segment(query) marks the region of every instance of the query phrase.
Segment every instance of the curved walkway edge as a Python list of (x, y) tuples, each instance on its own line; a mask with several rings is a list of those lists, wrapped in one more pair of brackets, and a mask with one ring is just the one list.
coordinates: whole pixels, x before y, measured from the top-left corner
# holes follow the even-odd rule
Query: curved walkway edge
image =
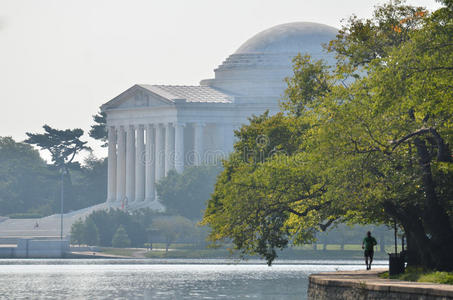
[(388, 269), (377, 269), (369, 271), (351, 271), (329, 272), (309, 275), (308, 300), (346, 299), (345, 300), (365, 299), (372, 300), (376, 299), (421, 300), (453, 300), (453, 286), (449, 285), (428, 283), (410, 282), (388, 279), (379, 278), (378, 274)]

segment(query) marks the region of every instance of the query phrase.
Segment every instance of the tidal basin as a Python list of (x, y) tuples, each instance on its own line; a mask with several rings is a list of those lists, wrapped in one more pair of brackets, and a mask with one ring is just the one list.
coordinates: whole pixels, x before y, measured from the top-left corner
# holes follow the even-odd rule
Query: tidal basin
[[(33, 259), (23, 260), (12, 259), (0, 261), (0, 299), (141, 299), (306, 299), (309, 274), (326, 271), (363, 269), (365, 265), (360, 261), (309, 260), (297, 261), (281, 261), (269, 267), (261, 261), (205, 260), (179, 259), (165, 260), (129, 260), (111, 259), (55, 260)], [(376, 267), (386, 266), (386, 261), (376, 261)]]

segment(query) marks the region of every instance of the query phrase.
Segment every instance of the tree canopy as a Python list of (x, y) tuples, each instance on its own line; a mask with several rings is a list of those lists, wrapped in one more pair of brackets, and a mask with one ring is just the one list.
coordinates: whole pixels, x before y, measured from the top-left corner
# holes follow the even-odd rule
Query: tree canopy
[(99, 112), (95, 115), (93, 115), (93, 120), (95, 124), (92, 125), (89, 132), (89, 136), (102, 142), (102, 147), (106, 147), (108, 142), (107, 139), (108, 139), (108, 135), (106, 123), (107, 123), (106, 118), (106, 113), (101, 111), (102, 112)]
[(221, 169), (219, 166), (201, 166), (197, 167), (188, 167), (180, 174), (173, 170), (169, 172), (165, 178), (161, 179), (157, 185), (157, 190), (160, 200), (165, 206), (168, 212), (174, 214), (183, 216), (192, 219), (200, 220), (206, 205), (206, 203), (212, 193), (216, 178)]
[(453, 166), (450, 148), (452, 142), (453, 90), (451, 84), (453, 80), (453, 13), (450, 1), (444, 1), (444, 7), (430, 14), (425, 9), (403, 5), (400, 1), (394, 1), (377, 8), (372, 19), (362, 20), (355, 17), (348, 20), (333, 42), (326, 47), (337, 56), (337, 66), (330, 66), (322, 61), (314, 61), (307, 55), (298, 55), (294, 60), (294, 75), (287, 79), (288, 87), (282, 105), (282, 113), (274, 116), (264, 115), (251, 118), (249, 123), (236, 132), (238, 139), (234, 152), (224, 164), (224, 170), (220, 175), (202, 221), (211, 227), (210, 240), (215, 241), (232, 240), (236, 248), (246, 254), (261, 254), (270, 264), (277, 255), (276, 250), (285, 248), (291, 243), (305, 243), (315, 240), (315, 233), (339, 222), (360, 223), (389, 223), (396, 221), (404, 230), (407, 236), (410, 263), (438, 269), (453, 270), (453, 262), (448, 256), (453, 250), (452, 204), (453, 200)]
[(52, 128), (48, 125), (44, 125), (43, 128), (45, 132), (41, 134), (39, 133), (25, 133), (28, 137), (25, 142), (39, 147), (50, 152), (52, 161), (55, 166), (59, 168), (65, 168), (67, 172), (70, 167), (78, 167), (81, 165), (74, 160), (78, 153), (83, 150), (91, 150), (86, 144), (88, 143), (80, 139), (84, 133), (82, 129), (72, 129), (60, 130)]
[[(60, 203), (60, 195), (59, 190), (60, 174), (54, 164), (49, 165), (40, 157), (39, 152), (30, 145), (26, 143), (14, 141), (11, 137), (0, 137), (0, 215), (11, 215), (23, 217), (34, 217), (45, 216), (59, 211)], [(72, 166), (71, 173), (71, 181), (66, 175), (65, 194), (65, 211), (69, 211), (83, 208), (103, 202), (106, 198), (107, 170), (107, 159), (98, 159), (90, 154), (84, 161), (82, 165), (77, 164)]]
[(13, 213), (38, 212), (40, 207), (46, 205), (53, 197), (56, 187), (53, 177), (52, 172), (49, 171), (45, 162), (39, 155), (38, 151), (28, 144), (16, 142), (10, 137), (0, 137), (0, 214), (4, 215)]

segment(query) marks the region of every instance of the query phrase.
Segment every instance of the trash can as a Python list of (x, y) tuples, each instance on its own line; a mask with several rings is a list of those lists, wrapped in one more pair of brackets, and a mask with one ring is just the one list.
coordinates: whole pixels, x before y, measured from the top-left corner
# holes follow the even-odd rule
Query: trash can
[(400, 253), (389, 253), (389, 275), (395, 275), (399, 274), (404, 273), (405, 267), (405, 256)]

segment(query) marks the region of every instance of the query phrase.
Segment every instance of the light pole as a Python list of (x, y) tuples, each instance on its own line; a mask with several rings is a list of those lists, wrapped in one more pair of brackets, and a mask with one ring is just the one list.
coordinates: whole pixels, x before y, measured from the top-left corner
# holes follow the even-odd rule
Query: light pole
[(64, 179), (65, 171), (64, 167), (60, 169), (61, 177), (61, 182), (60, 207), (60, 239), (63, 240), (63, 222), (64, 204)]

